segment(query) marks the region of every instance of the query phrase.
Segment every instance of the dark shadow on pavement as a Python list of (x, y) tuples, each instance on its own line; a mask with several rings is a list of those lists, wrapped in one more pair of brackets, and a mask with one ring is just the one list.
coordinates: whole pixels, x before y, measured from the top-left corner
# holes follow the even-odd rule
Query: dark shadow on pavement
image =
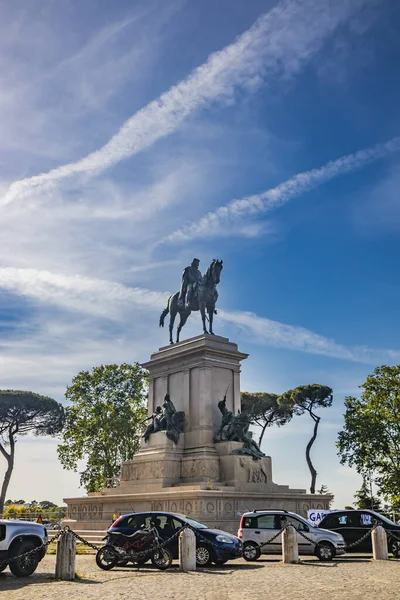
[[(34, 585), (57, 581), (53, 574), (34, 574), (28, 577), (19, 578), (9, 573), (0, 573), (0, 591), (17, 590)], [(78, 576), (73, 582), (77, 584), (99, 584), (104, 583), (101, 581), (94, 580), (87, 578)]]

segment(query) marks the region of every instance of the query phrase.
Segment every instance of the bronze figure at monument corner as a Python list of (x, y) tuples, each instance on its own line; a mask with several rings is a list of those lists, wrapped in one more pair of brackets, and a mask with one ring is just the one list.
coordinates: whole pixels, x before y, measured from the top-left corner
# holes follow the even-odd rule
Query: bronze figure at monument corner
[[(216, 288), (220, 281), (220, 275), (223, 268), (223, 260), (213, 259), (203, 276), (199, 269), (200, 259), (194, 258), (191, 264), (184, 269), (182, 276), (182, 281), (180, 291), (170, 296), (167, 306), (161, 314), (159, 322), (160, 327), (164, 327), (165, 316), (170, 315), (169, 331), (170, 337), (170, 343), (173, 344), (173, 332), (174, 322), (178, 312), (180, 316), (180, 321), (177, 330), (176, 342), (178, 343), (181, 331), (192, 311), (200, 311), (203, 325), (203, 333), (214, 335), (213, 328), (213, 318), (216, 313), (215, 307), (218, 299), (218, 293)], [(206, 318), (209, 322), (209, 331), (206, 325)]]
[(149, 439), (151, 434), (161, 431), (165, 431), (168, 438), (176, 444), (178, 443), (180, 434), (183, 432), (183, 428), (185, 417), (185, 412), (176, 410), (174, 405), (170, 398), (169, 394), (166, 393), (163, 404), (163, 408), (157, 406), (156, 411), (149, 417), (145, 421), (151, 420), (151, 422), (147, 427), (143, 436), (146, 443)]
[(249, 428), (251, 421), (251, 417), (249, 413), (238, 411), (238, 414), (236, 415), (226, 407), (226, 393), (224, 399), (218, 402), (218, 407), (222, 415), (221, 425), (215, 437), (215, 443), (227, 441), (243, 442), (243, 447), (233, 451), (234, 454), (245, 455), (250, 455), (255, 461), (266, 456), (261, 450), (258, 445), (253, 439), (253, 435)]

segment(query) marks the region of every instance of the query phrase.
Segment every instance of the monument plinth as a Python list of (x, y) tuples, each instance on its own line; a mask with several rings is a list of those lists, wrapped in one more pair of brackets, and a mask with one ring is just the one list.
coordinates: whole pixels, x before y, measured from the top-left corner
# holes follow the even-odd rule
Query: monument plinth
[(238, 525), (237, 513), (259, 508), (282, 508), (305, 515), (309, 508), (321, 509), (328, 508), (329, 496), (307, 494), (305, 490), (291, 489), (273, 482), (271, 457), (262, 455), (256, 458), (243, 452), (244, 444), (239, 441), (214, 441), (221, 438), (221, 402), (224, 397), (223, 410), (234, 415), (240, 410), (240, 362), (249, 356), (239, 351), (237, 345), (220, 336), (202, 335), (160, 349), (151, 355), (151, 359), (142, 366), (149, 370), (149, 417), (157, 413), (157, 407), (162, 407), (168, 394), (177, 412), (184, 411), (183, 429), (176, 443), (169, 438), (166, 430), (150, 433), (147, 443), (143, 440), (138, 454), (122, 464), (119, 486), (92, 493), (85, 498), (66, 498), (69, 518), (78, 520), (76, 526), (82, 529), (105, 529), (114, 514), (145, 511), (167, 511), (184, 513), (211, 526), (236, 533)]
[[(236, 413), (240, 408), (240, 361), (247, 358), (247, 354), (238, 351), (237, 345), (222, 337), (201, 335), (184, 341), (178, 344), (162, 348), (151, 356), (151, 360), (143, 365), (149, 372), (149, 415), (155, 412), (157, 406), (162, 406), (164, 396), (168, 393), (173, 400), (176, 409), (185, 411), (183, 456), (182, 457), (180, 479), (185, 482), (208, 480), (216, 481), (220, 479), (219, 460), (214, 441), (215, 432), (219, 429), (221, 417), (216, 401), (226, 395), (228, 408)], [(143, 444), (140, 452), (144, 452), (147, 444)]]

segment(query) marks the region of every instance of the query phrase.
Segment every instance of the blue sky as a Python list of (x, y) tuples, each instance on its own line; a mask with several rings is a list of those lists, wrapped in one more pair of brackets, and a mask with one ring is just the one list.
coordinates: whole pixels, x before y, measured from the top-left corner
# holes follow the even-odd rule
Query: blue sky
[[(158, 318), (168, 294), (178, 289), (182, 270), (197, 255), (204, 270), (214, 256), (224, 260), (215, 332), (233, 339), (249, 357), (243, 364), (242, 390), (281, 392), (298, 385), (318, 382), (334, 388), (334, 407), (321, 413), (321, 431), (314, 452), (319, 484), (326, 483), (336, 497), (336, 507), (350, 503), (360, 481), (356, 473), (339, 464), (334, 443), (342, 422), (344, 396), (354, 393), (376, 365), (400, 363), (398, 308), (400, 297), (398, 267), (400, 221), (399, 190), (400, 178), (400, 79), (398, 75), (400, 7), (396, 0), (299, 0), (269, 1), (245, 0), (114, 1), (62, 2), (15, 0), (0, 5), (0, 388), (30, 389), (62, 399), (66, 386), (77, 372), (102, 363), (146, 361), (152, 351), (167, 343), (167, 331), (158, 329)], [(77, 474), (64, 472), (57, 462), (55, 439), (19, 441), (15, 473), (7, 496), (59, 500), (80, 493)], [(274, 480), (306, 489), (310, 481), (303, 454), (312, 425), (305, 416), (267, 434), (262, 449), (273, 457)], [(184, 334), (200, 333), (198, 317), (193, 317)]]

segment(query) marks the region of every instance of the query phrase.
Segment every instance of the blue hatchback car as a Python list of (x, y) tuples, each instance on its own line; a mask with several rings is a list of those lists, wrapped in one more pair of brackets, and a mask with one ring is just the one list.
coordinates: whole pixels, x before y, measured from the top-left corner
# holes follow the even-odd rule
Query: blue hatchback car
[[(213, 562), (217, 565), (222, 565), (228, 561), (242, 556), (242, 542), (235, 536), (220, 530), (211, 529), (204, 525), (184, 515), (166, 512), (145, 512), (122, 515), (111, 526), (107, 532), (114, 545), (124, 544), (120, 534), (130, 535), (143, 527), (150, 527), (153, 522), (161, 538), (165, 541), (187, 524), (191, 527), (196, 536), (196, 562), (198, 567), (207, 567)], [(178, 558), (178, 535), (167, 546), (175, 559)]]

